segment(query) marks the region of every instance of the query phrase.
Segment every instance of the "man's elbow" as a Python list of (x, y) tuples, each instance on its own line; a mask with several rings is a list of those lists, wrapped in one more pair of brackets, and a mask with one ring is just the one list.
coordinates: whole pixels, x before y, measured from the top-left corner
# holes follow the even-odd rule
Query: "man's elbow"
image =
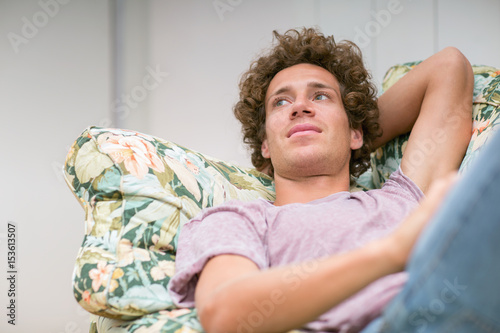
[(458, 49), (454, 47), (447, 47), (436, 54), (437, 57), (434, 63), (434, 72), (439, 73), (438, 83), (443, 80), (443, 75), (445, 75), (449, 83), (456, 82), (454, 83), (462, 84), (466, 90), (470, 90), (471, 97), (474, 83), (474, 78), (471, 64), (463, 53)]
[(455, 107), (446, 108), (441, 111), (445, 117), (451, 117), (455, 118), (459, 115), (462, 123), (472, 123), (472, 101), (474, 85), (474, 76), (471, 64), (461, 51), (454, 47), (446, 47), (437, 54), (437, 58), (434, 64), (433, 72), (437, 74), (432, 78), (435, 80), (434, 87), (439, 86), (444, 86), (453, 87), (449, 93), (457, 96), (454, 99)]
[(235, 323), (235, 313), (231, 311), (227, 305), (219, 304), (215, 301), (208, 301), (203, 304), (203, 306), (197, 307), (198, 315), (201, 324), (204, 329), (207, 333), (237, 332), (237, 326)]
[(438, 53), (440, 57), (440, 65), (447, 65), (441, 68), (444, 69), (448, 69), (461, 70), (466, 71), (472, 73), (472, 68), (469, 61), (461, 51), (455, 47), (449, 46), (443, 49)]

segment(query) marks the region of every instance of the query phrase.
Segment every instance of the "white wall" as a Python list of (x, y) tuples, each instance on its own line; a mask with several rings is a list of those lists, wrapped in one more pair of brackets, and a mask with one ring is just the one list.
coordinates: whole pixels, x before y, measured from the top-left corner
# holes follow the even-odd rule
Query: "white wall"
[[(500, 0), (461, 1), (455, 0), (286, 0), (220, 0), (228, 10), (218, 14), (213, 0), (123, 0), (124, 43), (121, 48), (119, 96), (114, 96), (113, 36), (110, 29), (114, 24), (110, 3), (100, 0), (60, 0), (59, 11), (40, 23), (37, 33), (32, 32), (16, 53), (8, 38), (10, 32), (23, 36), (23, 20), (44, 19), (38, 13), (43, 10), (39, 2), (52, 4), (57, 0), (30, 0), (18, 1), (0, 0), (0, 103), (1, 125), (0, 138), (2, 189), (0, 198), (0, 307), (7, 303), (6, 264), (6, 223), (13, 220), (18, 226), (18, 326), (6, 325), (5, 310), (0, 310), (0, 332), (84, 332), (88, 330), (87, 317), (73, 300), (71, 289), (71, 276), (74, 259), (83, 237), (83, 212), (62, 180), (60, 170), (68, 148), (81, 131), (90, 124), (106, 125), (115, 119), (115, 125), (147, 132), (223, 159), (250, 166), (245, 149), (240, 142), (239, 126), (232, 114), (232, 106), (238, 97), (237, 82), (259, 51), (269, 45), (273, 28), (282, 31), (294, 27), (317, 25), (327, 34), (359, 41), (375, 80), (380, 81), (386, 69), (395, 63), (422, 59), (448, 45), (458, 46), (472, 62), (500, 66), (500, 43), (495, 43), (500, 26)], [(120, 94), (132, 96), (141, 89), (143, 80), (151, 72), (157, 72), (158, 84), (145, 95), (124, 103)], [(116, 118), (109, 113), (114, 106), (126, 111)]]
[[(2, 188), (0, 198), (0, 332), (88, 332), (88, 315), (80, 310), (72, 295), (71, 278), (74, 260), (83, 238), (83, 211), (63, 181), (61, 170), (67, 152), (74, 139), (90, 124), (98, 124), (109, 118), (110, 90), (109, 66), (110, 62), (110, 40), (108, 22), (108, 4), (99, 0), (71, 1), (48, 10), (52, 15), (48, 15), (36, 0), (0, 1), (0, 106), (1, 120), (0, 143), (1, 158), (0, 171)], [(9, 221), (17, 223), (17, 249), (18, 263), (17, 286), (17, 326), (7, 325), (7, 307), (6, 226)], [(26, 42), (14, 47), (8, 39), (9, 32), (16, 34)], [(27, 28), (31, 23), (36, 29)]]
[[(150, 65), (157, 65), (170, 74), (152, 95), (149, 101), (150, 122), (149, 132), (214, 156), (244, 165), (250, 165), (248, 155), (240, 140), (240, 128), (232, 113), (232, 108), (238, 97), (237, 83), (240, 76), (259, 52), (270, 45), (272, 30), (276, 29), (282, 32), (290, 28), (315, 25), (320, 27), (325, 34), (332, 34), (338, 39), (349, 39), (358, 42), (363, 51), (367, 67), (371, 70), (374, 80), (380, 83), (385, 72), (392, 64), (424, 59), (446, 46), (452, 45), (460, 48), (472, 63), (500, 66), (500, 43), (496, 42), (500, 28), (500, 0), (467, 1), (463, 0), (310, 0), (300, 1), (278, 0), (228, 0), (212, 1), (178, 0), (169, 1), (151, 0)], [(217, 11), (215, 4), (223, 3), (222, 10)]]

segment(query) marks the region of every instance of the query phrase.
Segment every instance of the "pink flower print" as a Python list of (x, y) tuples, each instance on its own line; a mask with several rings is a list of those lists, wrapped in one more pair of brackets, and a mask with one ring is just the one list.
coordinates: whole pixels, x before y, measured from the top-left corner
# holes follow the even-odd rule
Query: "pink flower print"
[(90, 298), (91, 296), (89, 291), (87, 290), (83, 292), (82, 297), (85, 302), (89, 304), (90, 304)]
[(98, 261), (97, 268), (91, 269), (89, 272), (89, 276), (92, 280), (92, 288), (96, 293), (104, 282), (108, 280), (109, 275), (113, 268), (111, 265), (106, 265), (106, 262), (102, 261)]
[(476, 139), (478, 135), (482, 133), (489, 125), (490, 123), (490, 119), (486, 120), (480, 121), (474, 121), (473, 124), (473, 131), (471, 140), (472, 140)]
[(159, 311), (160, 313), (161, 314), (171, 318), (175, 318), (189, 313), (191, 312), (191, 310), (186, 308), (182, 308), (178, 309), (170, 310), (165, 310)]
[(127, 136), (117, 135), (107, 138), (106, 140), (101, 146), (103, 151), (111, 156), (116, 163), (124, 162), (126, 170), (139, 179), (142, 179), (148, 172), (151, 167), (154, 171), (162, 172), (165, 170), (164, 165), (158, 156), (155, 147), (148, 141), (137, 136)]
[(187, 159), (185, 159), (186, 165), (187, 167), (193, 174), (198, 175), (200, 172), (199, 167), (197, 166), (189, 160)]

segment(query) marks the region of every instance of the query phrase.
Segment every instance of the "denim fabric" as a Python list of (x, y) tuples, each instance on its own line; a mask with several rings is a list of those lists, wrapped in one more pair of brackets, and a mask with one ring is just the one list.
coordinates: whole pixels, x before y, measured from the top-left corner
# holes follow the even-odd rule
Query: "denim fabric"
[(485, 147), (475, 163), (454, 187), (433, 219), (424, 231), (417, 244), (407, 267), (409, 278), (403, 289), (389, 304), (382, 315), (362, 331), (363, 333), (382, 332), (400, 333), (413, 332), (451, 332), (455, 333), (468, 332), (500, 332), (500, 132), (498, 132)]

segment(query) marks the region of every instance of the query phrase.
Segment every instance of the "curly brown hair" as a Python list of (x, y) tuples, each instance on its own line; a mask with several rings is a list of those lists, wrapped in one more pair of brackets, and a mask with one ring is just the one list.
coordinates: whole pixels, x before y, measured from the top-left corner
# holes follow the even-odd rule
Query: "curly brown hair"
[(234, 113), (237, 119), (241, 122), (245, 143), (249, 145), (252, 151), (251, 161), (258, 171), (265, 171), (272, 177), (274, 172), (271, 160), (262, 156), (261, 149), (262, 143), (265, 138), (265, 96), (271, 81), (277, 73), (284, 69), (297, 64), (306, 63), (317, 65), (327, 70), (335, 76), (339, 83), (343, 104), (349, 120), (350, 127), (354, 129), (362, 129), (364, 142), (362, 147), (351, 152), (350, 167), (350, 175), (356, 178), (369, 168), (373, 140), (382, 134), (378, 121), (379, 113), (377, 105), (377, 91), (374, 84), (369, 81), (371, 77), (364, 66), (361, 52), (357, 45), (349, 41), (342, 41), (337, 44), (332, 36), (325, 36), (314, 28), (304, 28), (300, 31), (292, 29), (280, 35), (277, 31), (273, 31), (276, 44), (268, 53), (252, 63), (248, 71), (243, 74), (239, 85), (240, 91), (240, 98), (234, 108)]

